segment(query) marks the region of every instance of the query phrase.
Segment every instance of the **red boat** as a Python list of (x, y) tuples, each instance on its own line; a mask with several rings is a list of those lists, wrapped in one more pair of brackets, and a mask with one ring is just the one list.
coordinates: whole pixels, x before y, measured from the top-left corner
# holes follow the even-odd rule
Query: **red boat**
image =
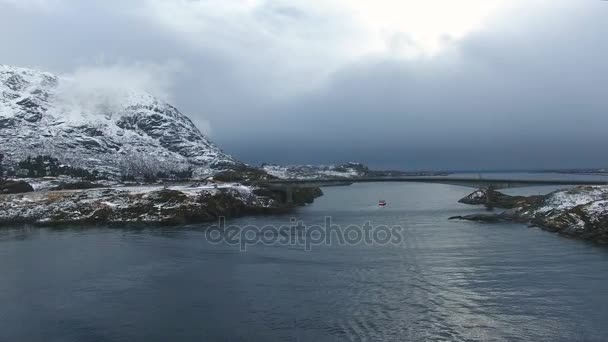
[(385, 207), (387, 205), (386, 201), (382, 200), (380, 200), (378, 204), (380, 207)]

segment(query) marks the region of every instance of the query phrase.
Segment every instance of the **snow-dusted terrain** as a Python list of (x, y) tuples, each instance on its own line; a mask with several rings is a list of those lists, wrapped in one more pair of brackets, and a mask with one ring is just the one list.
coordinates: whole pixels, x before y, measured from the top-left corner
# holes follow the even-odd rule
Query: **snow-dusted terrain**
[(169, 104), (141, 91), (133, 90), (112, 94), (111, 98), (104, 98), (104, 94), (87, 94), (88, 99), (81, 99), (71, 79), (59, 77), (49, 73), (22, 68), (0, 65), (0, 152), (6, 155), (8, 164), (14, 165), (28, 156), (49, 155), (68, 165), (112, 175), (121, 175), (146, 171), (166, 171), (192, 168), (195, 177), (200, 177), (241, 164), (223, 152), (200, 132), (190, 119)]
[(357, 163), (346, 163), (348, 164), (337, 166), (333, 165), (329, 166), (298, 165), (290, 166), (284, 166), (267, 164), (262, 166), (264, 171), (271, 175), (281, 179), (316, 179), (339, 178), (355, 178), (365, 176), (369, 170), (364, 165)]
[[(502, 213), (492, 214), (461, 216), (455, 218), (479, 221), (497, 221), (501, 220), (527, 222), (544, 229), (565, 235), (590, 240), (596, 242), (608, 244), (608, 186), (586, 186), (559, 190), (543, 196), (510, 196), (497, 192), (491, 197), (494, 199), (491, 205), (498, 208), (510, 209)], [(471, 204), (480, 204), (485, 203), (486, 199), (485, 191), (479, 190), (464, 198), (459, 202)]]
[(608, 187), (604, 186), (589, 186), (591, 187), (576, 188), (557, 191), (549, 194), (538, 208), (534, 208), (534, 214), (547, 214), (551, 212), (569, 210), (578, 206), (582, 206), (597, 202), (605, 201), (608, 197)]
[(400, 171), (372, 170), (364, 164), (353, 162), (340, 165), (297, 165), (285, 166), (269, 164), (264, 164), (261, 168), (267, 173), (281, 179), (347, 179), (367, 177), (398, 177), (421, 176), (445, 176), (450, 174), (445, 172)]
[(281, 194), (265, 188), (234, 183), (212, 182), (207, 181), (202, 183), (170, 185), (128, 186), (115, 185), (101, 188), (80, 190), (38, 191), (13, 194), (0, 194), (0, 225), (27, 224), (59, 225), (64, 224), (97, 224), (156, 223), (171, 224), (192, 223), (213, 221), (221, 217), (231, 217), (245, 215), (283, 213), (298, 206), (310, 203), (323, 193), (318, 189), (295, 189), (292, 203), (287, 203)]
[(581, 237), (594, 240), (599, 242), (608, 243), (608, 186), (589, 186), (557, 191), (546, 196), (540, 201), (528, 208), (522, 208), (517, 214), (527, 217), (532, 217), (532, 222), (542, 227), (568, 235)]
[(258, 212), (265, 210), (269, 211), (282, 209), (282, 204), (272, 197), (257, 195), (252, 188), (236, 184), (205, 184), (199, 185), (119, 187), (85, 190), (45, 191), (8, 195), (0, 195), (0, 225), (19, 223), (42, 224), (87, 223), (134, 223), (139, 222), (170, 223), (201, 222), (215, 219), (220, 216), (227, 216)]

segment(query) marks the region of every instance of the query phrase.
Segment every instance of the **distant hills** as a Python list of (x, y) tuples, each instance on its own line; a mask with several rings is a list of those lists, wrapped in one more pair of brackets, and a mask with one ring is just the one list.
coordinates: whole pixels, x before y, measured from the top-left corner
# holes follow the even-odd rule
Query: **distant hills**
[(371, 170), (366, 166), (360, 163), (352, 162), (340, 165), (300, 165), (284, 166), (269, 164), (263, 164), (262, 169), (269, 174), (278, 178), (287, 179), (315, 179), (342, 178), (346, 179), (350, 178), (373, 177), (428, 176), (434, 176), (447, 175), (450, 173), (440, 172), (417, 172)]

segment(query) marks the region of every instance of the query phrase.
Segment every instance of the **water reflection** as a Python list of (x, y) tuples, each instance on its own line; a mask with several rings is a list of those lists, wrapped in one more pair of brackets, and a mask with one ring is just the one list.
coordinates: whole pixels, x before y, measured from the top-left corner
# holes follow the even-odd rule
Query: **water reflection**
[[(603, 340), (608, 334), (605, 318), (608, 314), (608, 249), (515, 224), (487, 224), (447, 221), (447, 217), (485, 210), (456, 203), (471, 191), (453, 186), (414, 184), (362, 184), (349, 187), (329, 188), (318, 202), (297, 212), (295, 216), (309, 224), (320, 224), (328, 214), (336, 223), (345, 225), (371, 221), (375, 224), (401, 225), (405, 228), (403, 244), (382, 246), (374, 245), (320, 246), (309, 253), (299, 246), (255, 245), (244, 254), (232, 246), (208, 244), (203, 237), (207, 226), (110, 228), (102, 227), (37, 228), (27, 227), (0, 229), (0, 341), (36, 341), (165, 340), (330, 341), (341, 340), (518, 341), (543, 340), (554, 341)], [(235, 224), (289, 224), (291, 215), (251, 217), (230, 221)], [(380, 210), (377, 206), (378, 197), (387, 200), (389, 206)]]

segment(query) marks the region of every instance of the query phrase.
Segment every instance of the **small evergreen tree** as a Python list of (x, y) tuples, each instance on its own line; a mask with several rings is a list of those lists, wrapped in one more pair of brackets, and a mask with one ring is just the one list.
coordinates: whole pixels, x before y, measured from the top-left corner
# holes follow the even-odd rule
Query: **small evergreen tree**
[(20, 169), (27, 171), (27, 177), (37, 178), (49, 176), (54, 177), (61, 175), (65, 175), (90, 180), (96, 180), (101, 178), (97, 170), (89, 171), (81, 168), (73, 167), (62, 164), (59, 160), (50, 156), (43, 156), (39, 155), (34, 158), (29, 157), (19, 162)]

